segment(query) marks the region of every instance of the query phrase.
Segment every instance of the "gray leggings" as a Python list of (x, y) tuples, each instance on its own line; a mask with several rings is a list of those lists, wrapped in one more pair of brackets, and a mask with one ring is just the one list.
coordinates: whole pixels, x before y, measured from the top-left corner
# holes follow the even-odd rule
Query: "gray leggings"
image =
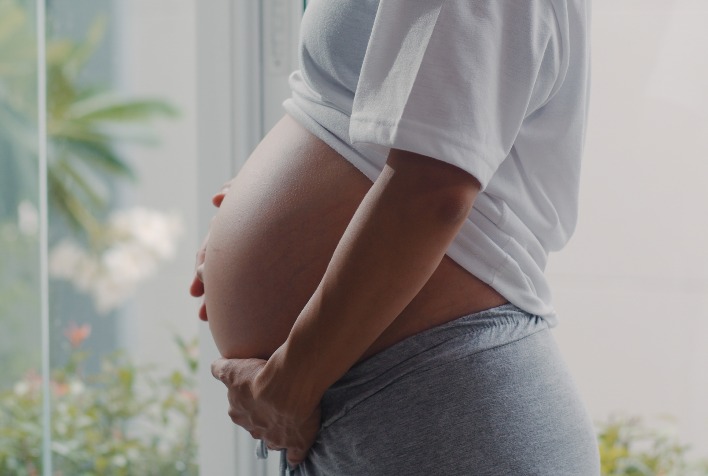
[(322, 403), (322, 426), (306, 461), (288, 474), (301, 476), (416, 476), (447, 475), (496, 476), (596, 476), (600, 474), (598, 450), (593, 426), (546, 322), (509, 304), (466, 316), (409, 338), (356, 365), (325, 393)]

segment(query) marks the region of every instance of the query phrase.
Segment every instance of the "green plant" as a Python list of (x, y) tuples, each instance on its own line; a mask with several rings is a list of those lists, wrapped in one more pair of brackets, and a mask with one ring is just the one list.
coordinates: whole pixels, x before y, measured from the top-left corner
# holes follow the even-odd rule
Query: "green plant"
[[(176, 338), (184, 363), (184, 369), (173, 371), (170, 375), (157, 377), (152, 368), (135, 366), (123, 353), (116, 353), (103, 360), (101, 372), (86, 376), (81, 368), (90, 355), (80, 349), (80, 345), (91, 330), (86, 326), (75, 326), (66, 332), (73, 349), (68, 364), (52, 372), (51, 387), (52, 455), (55, 475), (105, 476), (170, 476), (198, 474), (196, 429), (197, 399), (195, 392), (197, 366), (196, 339), (189, 342)], [(0, 474), (35, 475), (41, 473), (41, 413), (42, 387), (40, 375), (31, 372), (11, 389), (0, 392)]]
[(39, 270), (38, 239), (35, 234), (24, 232), (15, 223), (0, 222), (0, 325), (4, 331), (0, 335), (0, 389), (21, 376), (27, 368), (37, 367), (40, 363), (40, 356), (38, 351), (41, 332), (39, 317), (40, 313), (39, 292)]
[(681, 444), (675, 437), (655, 429), (649, 429), (640, 417), (627, 417), (625, 418), (613, 418), (601, 425), (598, 434), (598, 438), (603, 476), (708, 476), (708, 461), (687, 462), (688, 445)]
[(38, 211), (39, 153), (40, 143), (47, 139), (47, 182), (49, 197), (49, 236), (51, 249), (67, 234), (81, 247), (96, 255), (108, 248), (114, 239), (107, 221), (119, 182), (136, 179), (129, 163), (119, 152), (118, 146), (126, 143), (157, 144), (157, 137), (149, 127), (152, 119), (176, 116), (177, 110), (167, 102), (152, 98), (125, 98), (115, 93), (109, 86), (86, 82), (82, 75), (102, 42), (106, 28), (105, 18), (96, 18), (81, 41), (58, 37), (51, 32), (51, 20), (47, 28), (46, 59), (43, 64), (47, 74), (46, 137), (39, 137), (38, 60), (34, 0), (0, 0), (0, 323), (7, 332), (0, 339), (0, 356), (4, 365), (0, 368), (0, 388), (17, 378), (18, 370), (36, 362), (39, 354), (39, 290), (40, 286), (37, 226), (32, 230), (22, 226), (22, 209)]
[[(159, 117), (174, 117), (177, 113), (174, 107), (164, 101), (153, 99), (130, 99), (119, 96), (107, 87), (94, 84), (84, 85), (80, 79), (81, 73), (103, 39), (106, 26), (105, 18), (96, 18), (83, 41), (49, 37), (46, 47), (47, 99), (47, 140), (48, 158), (47, 175), (50, 200), (54, 211), (78, 231), (84, 233), (90, 242), (101, 234), (101, 217), (110, 201), (115, 179), (135, 179), (131, 167), (116, 151), (116, 144), (128, 142), (156, 143), (155, 137), (146, 127), (148, 120)], [(40, 140), (37, 128), (37, 56), (33, 22), (27, 7), (17, 0), (0, 0), (0, 153), (3, 157), (0, 163), (0, 189), (1, 199), (0, 218), (14, 215), (21, 200), (37, 200), (27, 194), (36, 190), (38, 145)]]

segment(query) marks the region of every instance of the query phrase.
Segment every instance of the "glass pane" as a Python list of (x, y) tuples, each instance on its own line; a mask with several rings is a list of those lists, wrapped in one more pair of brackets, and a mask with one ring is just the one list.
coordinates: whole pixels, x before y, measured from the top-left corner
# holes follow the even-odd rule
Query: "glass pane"
[(53, 474), (160, 475), (197, 474), (195, 425), (197, 410), (195, 337), (197, 333), (196, 305), (187, 293), (196, 241), (185, 238), (184, 229), (193, 229), (196, 218), (192, 198), (195, 176), (193, 105), (193, 6), (191, 2), (84, 0), (47, 0), (48, 149), (50, 346)]
[(39, 147), (38, 116), (38, 82), (36, 28), (37, 16), (34, 0), (0, 0), (0, 329), (0, 450), (0, 474), (35, 475), (42, 467), (42, 385), (40, 240), (38, 151)]

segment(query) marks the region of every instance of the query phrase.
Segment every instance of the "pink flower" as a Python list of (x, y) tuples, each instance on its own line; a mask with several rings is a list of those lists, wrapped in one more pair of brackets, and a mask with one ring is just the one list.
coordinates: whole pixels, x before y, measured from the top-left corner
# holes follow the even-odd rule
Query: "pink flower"
[(70, 388), (68, 384), (61, 382), (52, 381), (52, 389), (54, 393), (55, 396), (61, 397), (69, 393)]
[(179, 393), (181, 397), (190, 402), (196, 402), (198, 399), (198, 395), (194, 392), (187, 390), (182, 389)]
[(88, 338), (91, 332), (91, 327), (89, 324), (85, 324), (78, 326), (72, 321), (69, 326), (64, 333), (65, 337), (69, 340), (70, 344), (74, 349), (78, 348), (85, 339)]

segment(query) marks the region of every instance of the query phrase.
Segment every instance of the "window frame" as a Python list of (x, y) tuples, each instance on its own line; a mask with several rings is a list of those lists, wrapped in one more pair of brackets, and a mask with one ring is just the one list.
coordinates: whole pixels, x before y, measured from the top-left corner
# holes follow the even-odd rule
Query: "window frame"
[[(265, 0), (261, 2), (233, 2), (229, 0), (216, 0), (208, 2), (195, 2), (197, 46), (197, 151), (200, 165), (197, 180), (198, 196), (204, 198), (198, 205), (198, 233), (203, 234), (215, 212), (208, 199), (225, 181), (234, 176), (263, 136), (283, 114), (281, 103), (289, 94), (287, 78), (297, 65), (297, 44), (300, 20), (307, 0)], [(234, 425), (228, 418), (224, 387), (212, 377), (209, 370), (211, 362), (219, 356), (207, 326), (201, 326), (199, 335), (200, 345), (200, 373), (199, 377), (200, 411), (198, 423), (200, 473), (212, 476), (265, 476), (278, 474), (279, 458), (274, 453), (267, 461), (255, 460), (255, 443), (248, 433)], [(265, 53), (278, 51), (277, 63)]]

